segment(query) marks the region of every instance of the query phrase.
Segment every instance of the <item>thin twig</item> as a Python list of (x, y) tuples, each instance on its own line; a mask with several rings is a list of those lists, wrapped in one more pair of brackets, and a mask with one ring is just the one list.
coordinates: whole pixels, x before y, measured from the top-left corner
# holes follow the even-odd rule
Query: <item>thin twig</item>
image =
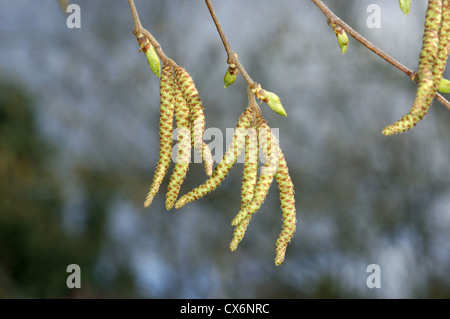
[(212, 5), (210, 0), (205, 0), (205, 1), (215, 25), (221, 38), (226, 51), (228, 57), (227, 62), (229, 64), (235, 64), (236, 66), (251, 89), (256, 88), (258, 84), (254, 82), (245, 69), (239, 61), (238, 57), (234, 54), (222, 28), (214, 9)]
[(322, 12), (326, 17), (329, 24), (336, 24), (340, 26), (349, 34), (359, 42), (376, 54), (400, 70), (406, 74), (410, 79), (414, 80), (415, 76), (415, 72), (411, 70), (381, 50), (366, 39), (342, 20), (333, 13), (321, 0), (311, 0)]
[[(373, 52), (392, 65), (407, 75), (412, 81), (417, 82), (417, 72), (414, 71), (408, 68), (370, 42), (333, 13), (321, 0), (310, 0), (320, 9), (327, 19), (329, 24), (336, 24), (341, 27), (356, 40)], [(436, 97), (446, 108), (450, 110), (450, 102), (446, 99), (440, 94), (436, 92)]]
[(143, 34), (150, 42), (155, 49), (156, 52), (164, 64), (168, 64), (175, 68), (177, 65), (173, 60), (167, 57), (163, 51), (159, 42), (155, 39), (151, 33), (142, 26), (136, 7), (133, 0), (128, 0), (134, 24), (134, 28), (133, 33), (136, 37), (139, 34)]
[(436, 93), (436, 97), (441, 104), (443, 104), (446, 108), (450, 110), (450, 102), (444, 97), (439, 93)]
[(248, 93), (249, 107), (253, 108), (255, 111), (256, 117), (261, 117), (262, 115), (261, 110), (259, 106), (256, 101), (254, 92), (253, 92), (251, 87), (249, 85), (248, 88)]
[(210, 14), (215, 24), (222, 41), (228, 56), (228, 60), (227, 62), (228, 64), (232, 64), (234, 59), (234, 54), (228, 41), (225, 35), (217, 16), (213, 7), (210, 1), (206, 0), (206, 4), (210, 12)]

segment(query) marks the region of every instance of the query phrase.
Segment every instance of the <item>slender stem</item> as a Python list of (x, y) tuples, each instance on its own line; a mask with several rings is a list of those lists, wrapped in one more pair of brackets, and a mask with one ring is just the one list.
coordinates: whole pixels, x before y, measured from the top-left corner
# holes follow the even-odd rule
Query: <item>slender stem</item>
[(140, 31), (143, 28), (141, 23), (139, 17), (136, 7), (134, 3), (134, 0), (128, 0), (129, 4), (132, 15), (133, 20), (134, 24), (134, 29), (133, 34), (137, 35)]
[(134, 24), (134, 28), (133, 33), (136, 37), (139, 34), (143, 34), (150, 42), (154, 48), (160, 59), (162, 60), (164, 64), (168, 64), (174, 67), (178, 66), (173, 60), (167, 57), (163, 51), (159, 42), (155, 39), (151, 33), (142, 26), (136, 7), (133, 0), (128, 0)]
[(439, 93), (435, 93), (437, 94), (435, 95), (439, 102), (441, 102), (441, 104), (443, 104), (446, 108), (450, 110), (450, 102), (444, 97)]
[(228, 57), (227, 62), (229, 64), (235, 64), (250, 88), (256, 88), (258, 84), (254, 82), (245, 69), (239, 61), (237, 56), (233, 52), (224, 32), (216, 14), (214, 9), (210, 0), (205, 0), (205, 1), (215, 25), (221, 38), (226, 51)]
[(262, 116), (261, 110), (259, 106), (256, 101), (254, 92), (253, 92), (251, 87), (249, 85), (248, 87), (248, 93), (249, 107), (253, 108), (255, 110), (257, 118)]
[[(329, 24), (336, 24), (341, 27), (356, 40), (373, 52), (392, 65), (407, 75), (412, 81), (417, 82), (417, 73), (412, 70), (408, 68), (386, 53), (374, 45), (366, 39), (342, 20), (333, 13), (321, 0), (311, 0), (322, 12), (326, 17)], [(446, 108), (450, 110), (450, 102), (446, 99), (440, 94), (436, 93), (437, 98)]]
[(231, 64), (234, 58), (234, 53), (233, 53), (230, 45), (225, 35), (217, 16), (213, 7), (210, 1), (206, 0), (206, 4), (210, 12), (210, 14), (215, 24), (222, 41), (228, 56), (228, 60), (227, 63)]
[(329, 24), (336, 24), (340, 26), (349, 34), (359, 42), (376, 54), (400, 70), (406, 74), (410, 79), (414, 80), (415, 76), (415, 72), (411, 70), (381, 50), (366, 39), (342, 20), (333, 13), (321, 0), (311, 0), (322, 12), (326, 17)]

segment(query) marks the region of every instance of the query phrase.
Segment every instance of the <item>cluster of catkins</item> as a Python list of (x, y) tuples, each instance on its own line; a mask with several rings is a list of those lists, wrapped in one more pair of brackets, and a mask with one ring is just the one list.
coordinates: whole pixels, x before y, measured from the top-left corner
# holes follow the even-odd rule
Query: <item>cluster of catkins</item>
[[(155, 54), (150, 44), (142, 35), (138, 35), (138, 40), (149, 61), (150, 66), (155, 74), (160, 77), (160, 143), (159, 158), (155, 171), (153, 181), (143, 206), (148, 207), (157, 193), (170, 165), (172, 157), (172, 135), (174, 128), (173, 118), (175, 114), (177, 135), (177, 152), (176, 163), (168, 185), (165, 207), (168, 211), (174, 206), (178, 209), (191, 202), (201, 198), (216, 189), (232, 169), (243, 149), (245, 153), (245, 160), (242, 177), (240, 209), (231, 224), (235, 226), (234, 237), (229, 247), (233, 252), (243, 238), (253, 214), (257, 212), (264, 201), (274, 178), (278, 184), (283, 222), (282, 230), (276, 243), (276, 253), (275, 264), (279, 265), (284, 261), (286, 248), (296, 230), (296, 214), (293, 184), (288, 172), (287, 164), (278, 142), (260, 111), (253, 98), (237, 122), (231, 142), (222, 159), (213, 170), (213, 164), (211, 152), (208, 146), (203, 140), (205, 121), (202, 102), (193, 80), (184, 68), (167, 63), (160, 69), (159, 61), (154, 58)], [(192, 147), (201, 155), (206, 173), (209, 177), (205, 182), (180, 198), (176, 201), (182, 184), (188, 171)], [(261, 150), (265, 163), (259, 168), (259, 151)]]
[[(230, 244), (230, 248), (233, 252), (243, 238), (252, 216), (256, 213), (264, 201), (274, 179), (276, 180), (279, 190), (283, 221), (283, 227), (276, 243), (276, 251), (275, 264), (280, 265), (284, 260), (286, 248), (296, 230), (296, 214), (294, 192), (294, 188), (290, 177), (285, 159), (278, 142), (267, 123), (256, 108), (251, 103), (241, 115), (238, 121), (230, 144), (220, 163), (216, 166), (211, 176), (202, 184), (180, 198), (175, 204), (175, 208), (180, 208), (188, 203), (196, 200), (215, 190), (222, 182), (235, 164), (240, 154), (244, 149), (245, 157), (241, 187), (241, 201), (240, 210), (232, 221), (232, 225), (235, 226), (234, 237)], [(259, 159), (259, 151), (263, 153), (264, 163), (258, 177)]]
[[(437, 91), (440, 90), (440, 85), (447, 83), (442, 79), (449, 51), (450, 37), (450, 0), (429, 0), (426, 14), (425, 25), (422, 48), (420, 55), (417, 77), (418, 86), (415, 99), (409, 113), (405, 115), (395, 123), (388, 126), (381, 132), (385, 135), (390, 135), (407, 131), (416, 125), (426, 114), (430, 106)], [(410, 1), (400, 1), (400, 4), (405, 12), (409, 11)]]
[(181, 186), (187, 174), (191, 156), (191, 145), (201, 155), (205, 168), (206, 175), (211, 175), (213, 164), (212, 155), (208, 146), (203, 140), (203, 134), (205, 127), (205, 121), (203, 108), (201, 99), (193, 81), (191, 77), (184, 68), (180, 67), (173, 68), (166, 63), (162, 68), (160, 84), (160, 142), (159, 159), (155, 171), (153, 181), (143, 206), (148, 207), (157, 193), (171, 163), (172, 147), (173, 119), (175, 113), (177, 132), (177, 143), (178, 148), (177, 153), (176, 164), (170, 179), (166, 196), (166, 209), (170, 210), (173, 206), (178, 195)]

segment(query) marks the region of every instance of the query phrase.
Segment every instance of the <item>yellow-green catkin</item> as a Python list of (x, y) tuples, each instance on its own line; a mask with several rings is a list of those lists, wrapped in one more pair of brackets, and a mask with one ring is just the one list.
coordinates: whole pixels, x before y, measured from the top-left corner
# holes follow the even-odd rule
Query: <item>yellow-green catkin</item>
[(266, 197), (275, 175), (278, 167), (279, 157), (278, 151), (279, 147), (278, 140), (273, 134), (265, 119), (261, 117), (257, 122), (258, 141), (259, 143), (260, 149), (263, 154), (265, 162), (261, 170), (256, 184), (252, 201), (244, 207), (240, 209), (238, 213), (231, 223), (234, 226), (239, 225), (243, 220), (252, 215), (260, 208)]
[(382, 134), (387, 135), (392, 135), (398, 133), (406, 132), (417, 124), (426, 114), (432, 102), (434, 96), (438, 88), (440, 80), (438, 77), (438, 73), (434, 70), (438, 57), (441, 35), (443, 0), (429, 0), (427, 9), (422, 49), (419, 60), (418, 75), (418, 86), (415, 100), (409, 113), (405, 115), (399, 120), (383, 129)]
[(177, 144), (178, 148), (177, 153), (176, 164), (170, 179), (166, 196), (166, 209), (169, 210), (173, 207), (175, 201), (179, 193), (180, 188), (185, 178), (188, 171), (190, 161), (191, 139), (190, 134), (189, 109), (179, 89), (175, 89), (175, 112), (177, 128)]
[(169, 65), (163, 65), (162, 74), (160, 82), (160, 122), (159, 126), (160, 134), (159, 159), (155, 171), (153, 181), (143, 206), (148, 207), (151, 203), (154, 197), (158, 191), (170, 164), (171, 160), (172, 144), (173, 121), (174, 107), (174, 89), (175, 85), (173, 76), (172, 69)]
[[(245, 156), (241, 187), (241, 200), (240, 209), (244, 208), (252, 200), (257, 180), (257, 174), (259, 163), (259, 149), (256, 129), (252, 128), (248, 130), (245, 143)], [(233, 239), (230, 244), (230, 250), (234, 251), (242, 240), (251, 219), (251, 216), (247, 216), (240, 224), (235, 227)]]
[(279, 153), (280, 155), (278, 168), (275, 177), (279, 190), (281, 207), (283, 219), (283, 226), (276, 243), (276, 250), (275, 265), (278, 266), (283, 263), (287, 246), (291, 240), (296, 229), (296, 213), (294, 191), (294, 187), (288, 171), (287, 163), (280, 148)]
[(246, 205), (252, 200), (257, 179), (259, 163), (259, 149), (257, 133), (256, 129), (253, 127), (248, 130), (247, 136), (245, 138), (245, 149), (244, 164), (241, 185), (241, 202), (240, 207), (242, 208)]
[(230, 68), (228, 68), (228, 69), (224, 76), (224, 88), (226, 88), (234, 83), (236, 79), (236, 74), (231, 74), (230, 72)]
[(220, 185), (236, 162), (239, 155), (244, 147), (247, 131), (251, 126), (254, 119), (254, 109), (248, 107), (241, 115), (238, 121), (230, 144), (220, 163), (217, 165), (212, 174), (205, 182), (180, 198), (175, 204), (175, 208), (180, 208), (189, 203), (199, 199), (216, 189)]
[(208, 146), (203, 140), (203, 135), (205, 128), (205, 121), (203, 105), (198, 91), (192, 78), (186, 70), (181, 67), (176, 67), (175, 73), (179, 88), (188, 105), (190, 112), (190, 119), (192, 142), (193, 148), (201, 155), (204, 165), (206, 173), (209, 177), (212, 173), (213, 162), (211, 151)]

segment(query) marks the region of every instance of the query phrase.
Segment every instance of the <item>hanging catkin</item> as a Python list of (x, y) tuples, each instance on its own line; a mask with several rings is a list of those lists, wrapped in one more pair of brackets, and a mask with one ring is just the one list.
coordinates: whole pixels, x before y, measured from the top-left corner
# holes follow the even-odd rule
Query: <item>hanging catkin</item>
[(205, 182), (180, 198), (175, 204), (175, 208), (180, 208), (191, 202), (199, 199), (216, 189), (220, 185), (234, 165), (245, 144), (245, 138), (248, 129), (252, 124), (254, 117), (254, 108), (247, 108), (241, 115), (236, 126), (231, 142), (220, 163), (217, 165), (212, 174)]
[(192, 142), (193, 147), (201, 157), (204, 164), (206, 174), (209, 176), (212, 174), (212, 169), (213, 163), (211, 151), (206, 143), (203, 142), (203, 135), (205, 128), (205, 122), (204, 111), (202, 101), (192, 78), (186, 70), (181, 67), (176, 67), (175, 72), (177, 82), (183, 96), (186, 101), (190, 111), (190, 119)]
[(153, 181), (143, 206), (148, 207), (151, 203), (154, 197), (158, 191), (170, 164), (171, 160), (173, 123), (174, 105), (174, 84), (175, 86), (172, 69), (169, 65), (164, 65), (162, 71), (160, 82), (160, 121), (159, 128), (160, 132), (159, 159), (155, 171)]
[(434, 92), (438, 89), (442, 80), (446, 65), (449, 53), (450, 37), (450, 0), (443, 0), (442, 9), (442, 19), (440, 32), (439, 37), (439, 46), (437, 58), (433, 69), (434, 83), (433, 83), (435, 91)]
[(294, 187), (288, 171), (287, 163), (280, 148), (279, 153), (280, 155), (278, 168), (275, 177), (278, 187), (280, 195), (280, 200), (283, 219), (283, 225), (282, 230), (276, 242), (276, 251), (275, 264), (276, 266), (281, 265), (284, 260), (287, 246), (291, 240), (296, 229), (296, 213), (294, 191)]
[[(244, 208), (252, 199), (254, 192), (257, 179), (257, 174), (259, 163), (259, 148), (256, 128), (250, 128), (246, 137), (245, 146), (245, 150), (244, 165), (241, 186), (241, 200), (240, 209)], [(240, 224), (235, 227), (233, 239), (230, 244), (230, 250), (234, 251), (242, 240), (251, 219), (251, 216), (247, 216)]]
[[(440, 66), (435, 67), (438, 60), (438, 54), (441, 58), (445, 50), (448, 54), (448, 16), (443, 18), (443, 0), (429, 0), (427, 9), (422, 48), (419, 60), (418, 75), (418, 86), (415, 100), (408, 114), (404, 115), (400, 120), (384, 128), (382, 132), (385, 136), (404, 132), (412, 128), (425, 116), (431, 104), (442, 77), (443, 68)], [(447, 30), (447, 32), (441, 32), (441, 28)], [(449, 2), (445, 0), (447, 6)], [(440, 47), (442, 51), (439, 55)]]
[(279, 155), (278, 153), (279, 147), (277, 138), (273, 134), (265, 119), (261, 117), (257, 120), (258, 143), (259, 142), (260, 149), (263, 154), (265, 162), (262, 168), (256, 184), (253, 197), (250, 203), (242, 208), (240, 210), (236, 216), (232, 221), (231, 225), (235, 226), (239, 225), (245, 218), (254, 214), (259, 208), (264, 201), (266, 197), (275, 175), (278, 167)]
[(259, 163), (259, 148), (257, 134), (257, 130), (253, 127), (247, 130), (247, 135), (245, 138), (245, 152), (243, 172), (241, 184), (241, 202), (240, 207), (242, 208), (248, 204), (252, 200), (256, 183), (257, 178), (257, 174)]
[(189, 114), (189, 109), (179, 89), (176, 89), (174, 94), (175, 106), (175, 112), (177, 128), (177, 144), (178, 148), (177, 153), (176, 164), (170, 179), (166, 196), (166, 209), (170, 211), (179, 193), (180, 188), (186, 176), (189, 167), (191, 152), (191, 144)]

